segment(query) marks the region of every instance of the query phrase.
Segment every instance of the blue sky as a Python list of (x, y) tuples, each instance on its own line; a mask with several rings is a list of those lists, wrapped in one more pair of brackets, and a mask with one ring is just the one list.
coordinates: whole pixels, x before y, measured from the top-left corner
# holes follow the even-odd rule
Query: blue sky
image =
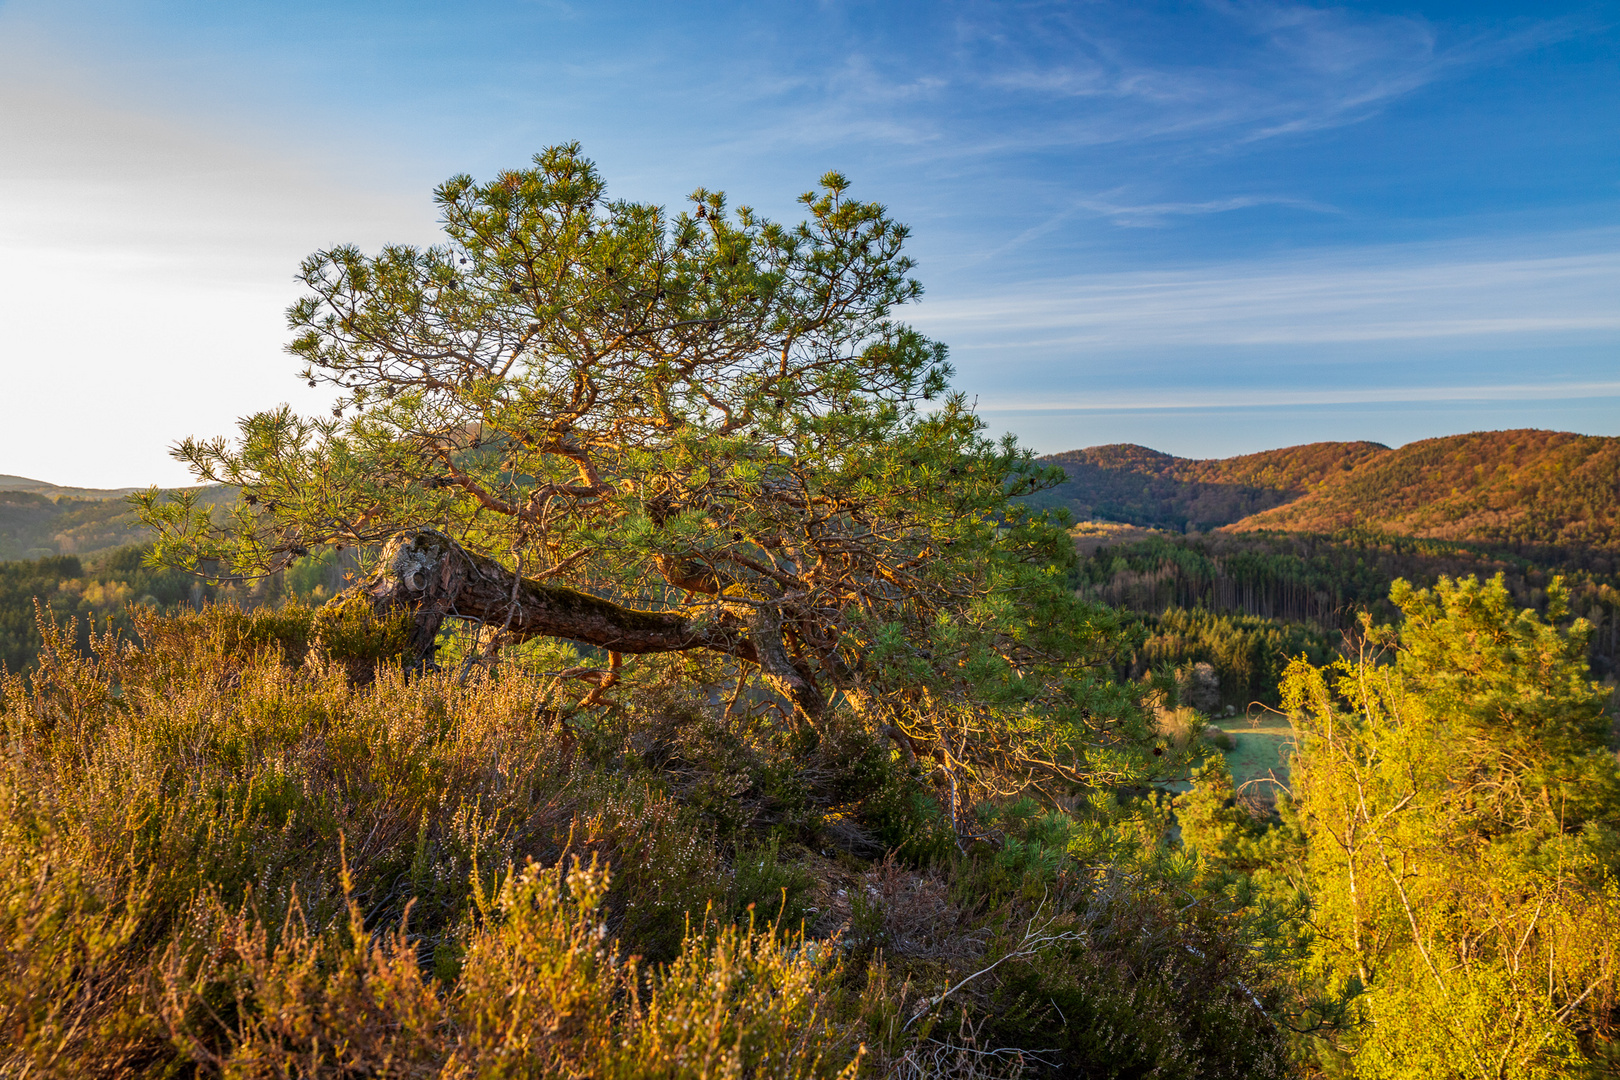
[(184, 481), (165, 448), (184, 435), (229, 434), (238, 416), (285, 400), (313, 412), (322, 403), (293, 379), (282, 318), (300, 256), (334, 242), (432, 241), (431, 186), (458, 171), (488, 176), (552, 142), (581, 139), (618, 196), (674, 203), (700, 184), (784, 218), (819, 173), (837, 167), (911, 226), (926, 298), (908, 317), (952, 347), (959, 380), (995, 430), (1012, 429), (1042, 453), (1121, 440), (1204, 458), (1322, 439), (1406, 440), (1521, 425), (1620, 435), (1620, 3), (1325, 4), (1228, 2), (914, 3), (212, 2), (0, 0), (0, 314), (9, 330), (0, 344), (0, 472), (94, 486)]

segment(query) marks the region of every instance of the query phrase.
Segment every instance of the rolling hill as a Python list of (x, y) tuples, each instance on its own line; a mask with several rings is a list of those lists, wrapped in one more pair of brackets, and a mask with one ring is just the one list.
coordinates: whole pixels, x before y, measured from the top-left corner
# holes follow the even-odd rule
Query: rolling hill
[(1392, 449), (1373, 443), (1317, 443), (1225, 459), (1182, 459), (1134, 445), (1110, 445), (1042, 458), (1065, 469), (1067, 482), (1044, 495), (1046, 505), (1066, 505), (1078, 516), (1170, 529), (1326, 533), (1353, 527), (1428, 539), (1609, 546), (1620, 544), (1620, 439), (1520, 428), (1428, 439)]
[(1233, 525), (1234, 530), (1270, 529), (1293, 532), (1326, 532), (1350, 526), (1370, 526), (1392, 534), (1436, 539), (1598, 545), (1620, 544), (1620, 439), (1528, 429), (1478, 433), (1419, 441), (1366, 462), (1333, 484), (1324, 485), (1293, 502), (1255, 514)]
[[(60, 555), (87, 555), (147, 541), (151, 533), (138, 521), (125, 497), (140, 488), (100, 489), (65, 487), (17, 476), (0, 474), (0, 561), (34, 559)], [(216, 486), (203, 489), (202, 502), (211, 504), (231, 501), (235, 490)]]
[(12, 491), (33, 493), (52, 498), (69, 497), (90, 500), (120, 498), (143, 489), (131, 487), (112, 489), (100, 489), (65, 486), (9, 474), (0, 474), (0, 492)]
[(1069, 480), (1043, 496), (1046, 505), (1067, 505), (1079, 520), (1097, 518), (1159, 528), (1206, 531), (1238, 522), (1252, 515), (1287, 505), (1325, 485), (1337, 482), (1366, 462), (1391, 453), (1388, 447), (1372, 442), (1322, 442), (1223, 459), (1198, 460), (1177, 457), (1132, 444), (1113, 444), (1048, 456), (1040, 460), (1063, 467)]

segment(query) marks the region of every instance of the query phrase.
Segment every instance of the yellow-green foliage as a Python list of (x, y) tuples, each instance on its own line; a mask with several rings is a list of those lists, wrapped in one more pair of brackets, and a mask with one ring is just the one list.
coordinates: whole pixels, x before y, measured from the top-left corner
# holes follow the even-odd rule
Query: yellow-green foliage
[(380, 660), (399, 656), (405, 647), (412, 627), (412, 618), (408, 612), (398, 611), (380, 617), (366, 598), (356, 594), (346, 593), (314, 610), (309, 620), (310, 643), (326, 657), (345, 663), (375, 666)]
[[(1397, 585), (1392, 597), (1406, 615), (1398, 638), (1384, 637), (1389, 654), (1319, 669), (1297, 662), (1284, 684), (1300, 741), (1293, 765), (1294, 791), (1306, 839), (1304, 871), (1312, 896), (1315, 937), (1310, 964), (1327, 991), (1351, 995), (1363, 1025), (1349, 1029), (1341, 1046), (1359, 1077), (1577, 1077), (1611, 1052), (1620, 986), (1620, 889), (1616, 882), (1620, 789), (1614, 754), (1604, 746), (1606, 693), (1586, 678), (1583, 623), (1563, 629), (1514, 608), (1500, 578), (1488, 583), (1442, 580), (1433, 592)], [(1552, 620), (1562, 614), (1553, 595)]]

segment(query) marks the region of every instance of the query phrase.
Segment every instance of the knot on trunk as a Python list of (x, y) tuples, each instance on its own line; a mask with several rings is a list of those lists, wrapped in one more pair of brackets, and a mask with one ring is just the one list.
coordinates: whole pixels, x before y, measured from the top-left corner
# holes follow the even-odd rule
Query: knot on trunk
[(455, 555), (462, 550), (454, 540), (435, 530), (421, 530), (394, 537), (384, 546), (377, 569), (360, 586), (379, 608), (419, 607), (425, 604), (451, 604), (466, 573)]

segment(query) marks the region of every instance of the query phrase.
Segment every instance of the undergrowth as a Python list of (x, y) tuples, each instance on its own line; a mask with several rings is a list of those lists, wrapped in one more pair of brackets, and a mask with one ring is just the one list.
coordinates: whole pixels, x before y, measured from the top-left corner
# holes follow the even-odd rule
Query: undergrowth
[(589, 715), (560, 707), (546, 678), (480, 668), (410, 675), (378, 659), (396, 627), (320, 625), (306, 609), (248, 612), (221, 607), (175, 618), (139, 615), (137, 641), (98, 636), (88, 657), (49, 627), (38, 671), (0, 686), (0, 1077), (741, 1077), (926, 1076), (1265, 1077), (1286, 1073), (1270, 980), (1219, 894), (1199, 890), (1196, 865), (1167, 842), (1168, 814), (1150, 793), (1087, 791), (980, 806), (970, 830), (953, 832), (924, 769), (854, 717), (837, 713), (818, 731), (795, 730), (669, 679)]

